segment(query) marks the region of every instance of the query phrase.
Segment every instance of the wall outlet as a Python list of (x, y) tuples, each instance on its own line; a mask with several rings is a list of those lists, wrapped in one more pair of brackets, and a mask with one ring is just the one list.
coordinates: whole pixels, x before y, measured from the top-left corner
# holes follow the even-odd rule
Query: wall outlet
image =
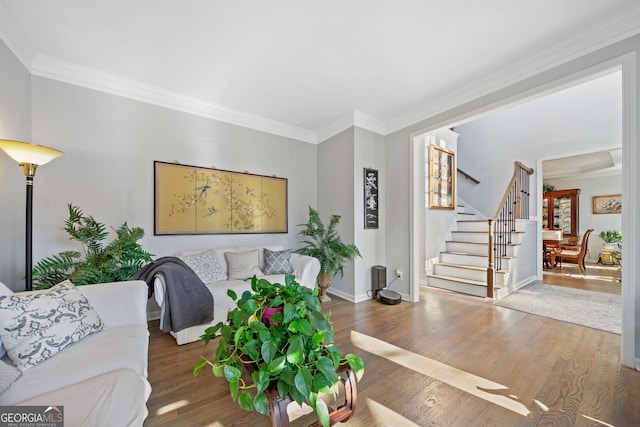
[(403, 272), (401, 270), (397, 269), (396, 270), (396, 277), (400, 279), (401, 281), (403, 278)]

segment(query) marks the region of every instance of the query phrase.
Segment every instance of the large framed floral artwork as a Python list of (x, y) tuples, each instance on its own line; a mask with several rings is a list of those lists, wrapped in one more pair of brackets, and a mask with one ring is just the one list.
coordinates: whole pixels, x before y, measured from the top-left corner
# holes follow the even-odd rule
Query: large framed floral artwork
[(286, 178), (273, 177), (179, 164), (154, 161), (154, 235), (194, 234), (279, 233), (288, 233), (287, 197), (288, 183)]
[(429, 166), (428, 170), (429, 178), (429, 208), (434, 209), (446, 209), (453, 210), (455, 207), (455, 153), (434, 145), (429, 145)]

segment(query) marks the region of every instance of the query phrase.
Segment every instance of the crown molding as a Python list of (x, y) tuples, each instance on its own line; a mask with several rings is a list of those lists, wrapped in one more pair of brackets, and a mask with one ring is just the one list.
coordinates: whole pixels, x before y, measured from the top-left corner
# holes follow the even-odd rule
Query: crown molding
[(22, 64), (31, 72), (31, 60), (35, 54), (20, 32), (13, 23), (10, 18), (3, 5), (0, 3), (0, 37)]
[(318, 131), (318, 143), (325, 141), (330, 138), (351, 127), (356, 126), (382, 135), (386, 135), (386, 122), (380, 119), (357, 110), (354, 110)]
[(354, 125), (367, 130), (377, 133), (381, 135), (386, 135), (386, 122), (380, 119), (373, 116), (367, 114), (358, 110), (354, 110), (353, 113)]
[(4, 7), (0, 3), (0, 37), (18, 59), (32, 75), (44, 77), (144, 102), (265, 132), (310, 143), (317, 143), (318, 138), (316, 132), (221, 105), (207, 102), (199, 99), (87, 67), (38, 53), (31, 48), (9, 17)]
[(452, 90), (445, 90), (430, 99), (429, 103), (386, 122), (356, 109), (327, 126), (316, 131), (299, 127), (168, 90), (41, 54), (36, 54), (12, 22), (4, 8), (0, 3), (0, 37), (23, 65), (34, 75), (52, 79), (212, 119), (309, 143), (318, 144), (354, 125), (385, 136), (456, 107), (460, 106), (510, 85), (599, 49), (640, 33), (640, 4), (635, 7), (561, 41), (553, 44), (548, 48), (533, 53), (523, 60), (503, 66), (493, 72), (487, 72)]
[(348, 113), (337, 120), (318, 131), (318, 143), (323, 142), (347, 129), (354, 126), (354, 121), (352, 113)]
[(533, 52), (525, 58), (512, 64), (508, 64), (486, 73), (474, 79), (469, 79), (468, 83), (452, 90), (444, 91), (439, 95), (430, 99), (429, 103), (395, 118), (391, 119), (387, 122), (387, 135), (415, 124), (421, 121), (462, 105), (543, 72), (640, 33), (640, 4), (634, 7), (560, 41), (552, 43), (548, 48)]
[(316, 143), (318, 135), (313, 131), (245, 112), (221, 105), (207, 102), (200, 99), (94, 69), (37, 53), (31, 63), (32, 74), (103, 92), (112, 94), (204, 117), (310, 143)]

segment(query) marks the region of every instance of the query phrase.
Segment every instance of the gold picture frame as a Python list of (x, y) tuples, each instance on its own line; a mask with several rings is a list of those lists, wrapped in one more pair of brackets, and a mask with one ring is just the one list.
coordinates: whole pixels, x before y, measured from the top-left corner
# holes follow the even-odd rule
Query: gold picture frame
[(621, 194), (614, 194), (616, 195), (611, 195), (593, 196), (593, 214), (620, 214), (622, 211), (622, 205)]
[(179, 164), (154, 161), (154, 235), (283, 233), (288, 233), (288, 182), (286, 178), (273, 177)]
[(429, 145), (429, 166), (428, 171), (429, 181), (429, 209), (438, 209), (453, 210), (455, 206), (455, 153), (434, 145)]

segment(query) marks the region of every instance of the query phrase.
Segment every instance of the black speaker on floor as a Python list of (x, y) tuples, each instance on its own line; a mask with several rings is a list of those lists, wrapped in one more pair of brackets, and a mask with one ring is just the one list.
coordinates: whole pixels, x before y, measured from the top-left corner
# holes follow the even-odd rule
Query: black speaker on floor
[(386, 289), (386, 267), (378, 265), (372, 267), (371, 277), (372, 279), (372, 295), (374, 299), (384, 304), (393, 305), (400, 303), (402, 297), (397, 292)]

